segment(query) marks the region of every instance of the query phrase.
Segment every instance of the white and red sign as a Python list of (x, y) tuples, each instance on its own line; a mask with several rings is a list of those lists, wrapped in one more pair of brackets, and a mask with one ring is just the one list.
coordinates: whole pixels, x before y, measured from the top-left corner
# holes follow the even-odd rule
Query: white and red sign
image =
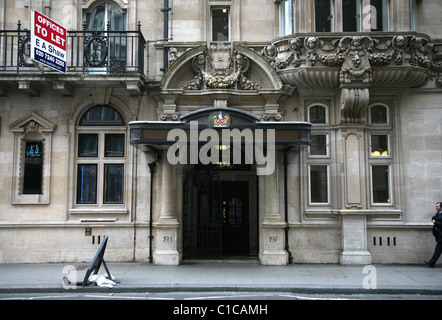
[(66, 57), (67, 35), (66, 29), (60, 25), (36, 10), (31, 10), (31, 58), (35, 61), (61, 72), (66, 73)]

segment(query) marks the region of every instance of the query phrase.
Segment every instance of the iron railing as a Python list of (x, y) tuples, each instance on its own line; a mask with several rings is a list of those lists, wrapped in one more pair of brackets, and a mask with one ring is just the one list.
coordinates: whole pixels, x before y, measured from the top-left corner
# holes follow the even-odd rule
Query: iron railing
[[(146, 52), (146, 41), (141, 32), (141, 25), (138, 23), (138, 30), (134, 31), (89, 31), (85, 29), (78, 31), (67, 31), (67, 56), (66, 67), (67, 73), (100, 74), (144, 74), (144, 67), (145, 63), (144, 59)], [(21, 30), (21, 25), (19, 21), (17, 30), (0, 30), (0, 73), (41, 73), (40, 69), (30, 60), (30, 30)], [(57, 72), (57, 71), (46, 68), (45, 73)]]

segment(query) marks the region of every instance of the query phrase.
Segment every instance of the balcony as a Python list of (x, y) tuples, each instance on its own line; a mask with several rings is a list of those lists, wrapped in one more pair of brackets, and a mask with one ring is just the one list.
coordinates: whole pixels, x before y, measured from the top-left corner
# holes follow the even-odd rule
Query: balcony
[[(317, 89), (317, 88), (332, 89), (348, 85), (375, 88), (406, 88), (419, 87), (425, 84), (428, 79), (440, 78), (441, 66), (440, 52), (442, 48), (440, 43), (432, 43), (427, 35), (415, 33), (399, 33), (355, 33), (351, 34), (339, 33), (299, 34), (276, 39), (263, 49), (262, 53), (277, 71), (284, 83), (292, 85), (298, 88)], [(439, 81), (435, 81), (438, 86)]]
[(124, 85), (133, 93), (139, 93), (145, 81), (145, 67), (146, 43), (139, 26), (137, 31), (68, 31), (67, 37), (66, 64), (66, 74), (62, 74), (52, 69), (34, 63), (30, 58), (30, 30), (22, 30), (19, 21), (17, 30), (0, 30), (0, 91), (5, 91), (15, 86), (32, 94), (38, 94), (40, 88), (51, 86), (56, 89), (60, 89), (65, 94), (70, 95), (74, 87), (86, 82), (92, 85), (107, 85), (111, 84)]

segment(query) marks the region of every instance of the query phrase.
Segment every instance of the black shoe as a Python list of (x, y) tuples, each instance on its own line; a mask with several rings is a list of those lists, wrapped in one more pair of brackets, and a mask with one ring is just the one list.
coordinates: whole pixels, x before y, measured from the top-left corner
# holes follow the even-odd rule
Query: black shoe
[(434, 267), (434, 264), (430, 263), (429, 261), (425, 261), (425, 264), (432, 268)]

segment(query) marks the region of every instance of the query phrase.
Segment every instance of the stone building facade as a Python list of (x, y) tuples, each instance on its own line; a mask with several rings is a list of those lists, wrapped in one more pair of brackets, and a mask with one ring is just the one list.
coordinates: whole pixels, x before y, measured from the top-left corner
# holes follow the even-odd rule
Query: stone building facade
[[(89, 261), (106, 234), (109, 238), (106, 254), (108, 261), (147, 261), (162, 265), (175, 265), (191, 260), (231, 259), (258, 260), (263, 264), (316, 263), (364, 264), (377, 263), (420, 263), (431, 255), (434, 247), (430, 221), (436, 201), (442, 201), (442, 107), (442, 39), (441, 6), (438, 0), (279, 0), (59, 0), (0, 1), (0, 194), (0, 263)], [(30, 60), (31, 9), (38, 11), (67, 28), (67, 72), (61, 73)], [(263, 164), (256, 155), (259, 135), (265, 133), (263, 156), (273, 169), (262, 174)], [(206, 144), (209, 137), (228, 129), (232, 135), (226, 143)], [(226, 156), (208, 164), (198, 158), (204, 151), (211, 156), (230, 149)], [(187, 154), (174, 142), (182, 135)], [(247, 149), (247, 137), (252, 139), (256, 149)], [(181, 161), (170, 161), (179, 153)]]

